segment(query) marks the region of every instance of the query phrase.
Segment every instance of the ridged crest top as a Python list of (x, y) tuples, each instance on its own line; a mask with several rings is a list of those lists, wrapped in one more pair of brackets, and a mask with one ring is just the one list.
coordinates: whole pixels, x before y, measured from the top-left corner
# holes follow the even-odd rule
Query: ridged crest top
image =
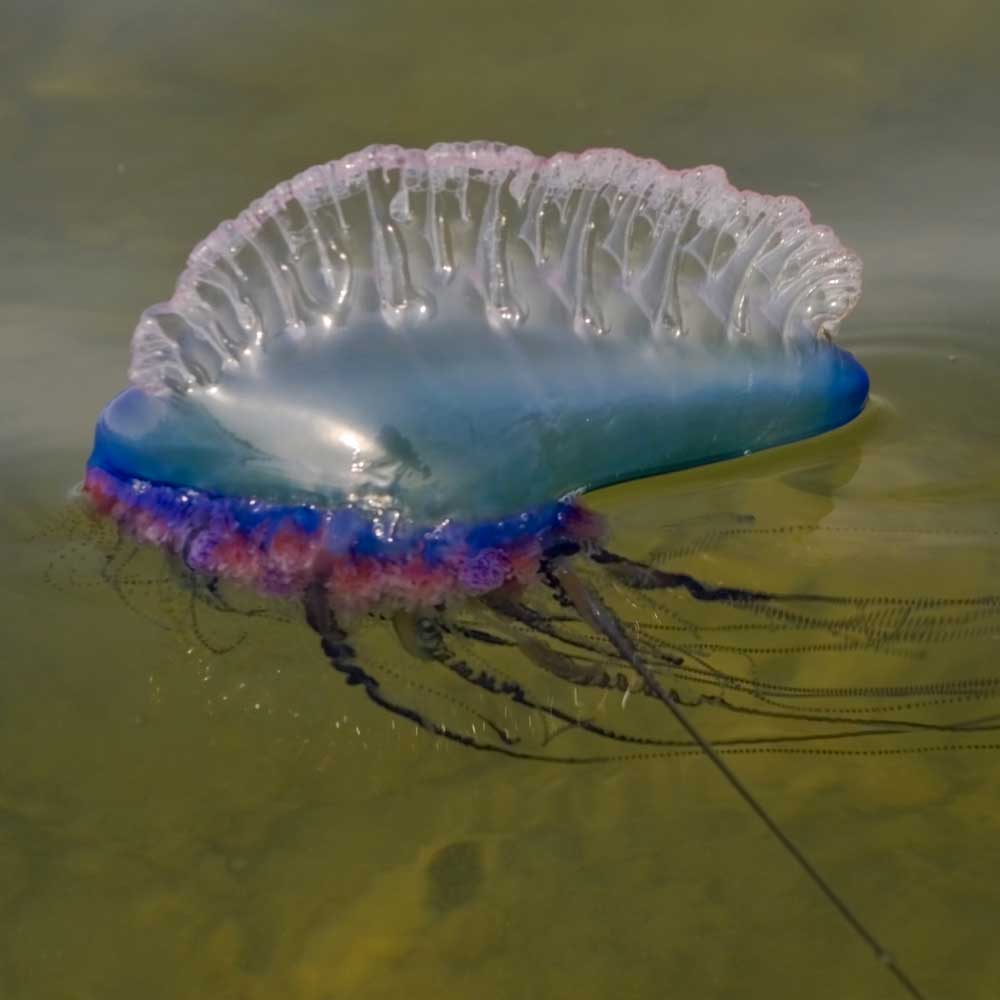
[(170, 300), (146, 310), (133, 336), (130, 376), (133, 385), (155, 395), (187, 393), (248, 370), (276, 338), (326, 337), (351, 324), (378, 322), (408, 332), (438, 320), (485, 323), (500, 335), (515, 329), (559, 325), (585, 337), (629, 337), (665, 345), (697, 344), (714, 353), (741, 348), (809, 353), (834, 332), (860, 295), (861, 262), (828, 228), (813, 225), (806, 207), (795, 198), (767, 196), (732, 188), (721, 168), (709, 166), (677, 171), (612, 148), (542, 158), (523, 148), (487, 142), (438, 144), (424, 151), (378, 145), (310, 169), (278, 185), (233, 220), (224, 222), (193, 251)]

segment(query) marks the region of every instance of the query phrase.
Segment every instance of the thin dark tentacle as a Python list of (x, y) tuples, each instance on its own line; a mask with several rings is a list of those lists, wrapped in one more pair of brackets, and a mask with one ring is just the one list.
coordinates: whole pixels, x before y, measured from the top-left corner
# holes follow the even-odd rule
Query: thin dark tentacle
[(630, 662), (678, 723), (705, 754), (718, 771), (798, 864), (859, 937), (869, 945), (878, 961), (888, 969), (908, 994), (916, 1000), (927, 1000), (891, 954), (861, 921), (802, 851), (770, 815), (709, 741), (703, 737), (682, 708), (674, 701), (642, 659), (615, 615), (566, 564), (555, 566), (554, 574), (564, 592), (580, 613), (594, 628), (604, 632), (623, 658)]
[[(469, 748), (515, 758), (551, 762), (551, 756), (515, 749), (509, 745), (488, 744), (429, 719), (416, 710), (394, 701), (383, 693), (376, 678), (362, 668), (355, 660), (356, 653), (345, 632), (337, 624), (322, 587), (316, 586), (307, 589), (304, 602), (307, 623), (320, 636), (321, 646), (332, 667), (344, 676), (348, 685), (361, 686), (370, 700), (379, 707), (412, 723), (427, 732)], [(558, 757), (561, 763), (586, 764), (607, 762), (607, 757), (580, 757)], [(501, 735), (497, 727), (489, 723), (497, 735)]]
[[(459, 679), (491, 694), (504, 696), (524, 708), (541, 713), (568, 727), (582, 730), (602, 738), (641, 746), (674, 747), (681, 745), (677, 742), (623, 733), (603, 727), (588, 719), (581, 719), (552, 705), (544, 705), (532, 699), (522, 685), (515, 681), (501, 678), (482, 668), (473, 667), (466, 661), (452, 653), (445, 642), (442, 626), (425, 616), (418, 621), (419, 635), (424, 657), (438, 663)], [(617, 688), (605, 672), (602, 676), (603, 683), (592, 685), (609, 689)]]
[[(697, 600), (704, 602), (720, 602), (738, 605), (767, 604), (784, 601), (796, 601), (808, 604), (822, 604), (860, 608), (895, 608), (897, 612), (907, 604), (927, 610), (935, 608), (959, 608), (1000, 610), (1000, 595), (988, 594), (971, 597), (949, 597), (921, 596), (905, 600), (891, 597), (819, 594), (803, 592), (773, 592), (726, 586), (715, 586), (704, 583), (687, 573), (665, 571), (628, 558), (596, 546), (589, 554), (592, 561), (608, 569), (616, 579), (635, 590), (664, 590), (681, 589)], [(819, 620), (816, 624), (828, 628), (830, 623)]]

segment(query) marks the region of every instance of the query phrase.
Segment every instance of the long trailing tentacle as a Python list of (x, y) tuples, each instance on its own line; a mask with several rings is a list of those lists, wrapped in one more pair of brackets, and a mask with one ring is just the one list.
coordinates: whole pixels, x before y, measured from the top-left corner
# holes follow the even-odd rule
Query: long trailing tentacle
[[(683, 646), (671, 651), (653, 643), (641, 647), (648, 666), (669, 672), (670, 676), (719, 689), (715, 692), (705, 692), (685, 698), (671, 688), (671, 697), (688, 708), (711, 707), (735, 714), (773, 720), (817, 724), (820, 728), (809, 734), (716, 740), (719, 746), (747, 743), (804, 743), (860, 737), (880, 737), (917, 732), (961, 732), (997, 728), (991, 717), (954, 723), (892, 716), (893, 711), (904, 712), (909, 704), (890, 702), (890, 698), (917, 697), (921, 692), (910, 687), (891, 686), (809, 689), (749, 679), (725, 672)], [(652, 695), (647, 684), (609, 664), (609, 660), (628, 668), (610, 644), (608, 649), (563, 628), (562, 624), (579, 618), (559, 620), (503, 595), (486, 599), (490, 609), (540, 639), (517, 644), (535, 664), (574, 684)], [(881, 710), (852, 711), (829, 705), (792, 710), (777, 697), (796, 699), (817, 695), (829, 697), (838, 694), (856, 696), (863, 694), (882, 698)], [(593, 657), (583, 664), (541, 642), (549, 639)], [(974, 700), (982, 695), (983, 685), (973, 685), (955, 694), (949, 701)], [(730, 691), (746, 695), (761, 705), (733, 703), (724, 692)], [(944, 702), (939, 685), (926, 691), (939, 703)]]
[[(928, 644), (994, 639), (1000, 614), (1000, 595), (891, 597), (751, 589), (709, 584), (686, 572), (670, 572), (594, 546), (587, 554), (640, 607), (648, 605), (651, 614), (636, 622), (636, 638), (648, 659), (659, 663), (655, 653), (663, 637), (673, 636), (672, 646), (689, 654), (744, 656), (751, 669), (748, 677), (724, 677), (727, 688), (741, 690), (762, 704), (780, 708), (786, 699), (870, 699), (894, 702), (885, 706), (885, 712), (899, 712), (914, 708), (973, 700), (998, 693), (1000, 677), (951, 674), (943, 681), (819, 686), (781, 684), (757, 675), (755, 664), (758, 657), (806, 654), (858, 654), (920, 658)], [(778, 637), (783, 630), (812, 637), (789, 643), (735, 641), (718, 637), (754, 631)], [(689, 618), (698, 605), (728, 609), (731, 614), (696, 623)], [(839, 709), (828, 705), (814, 705), (813, 713), (836, 715)], [(671, 594), (679, 594), (687, 600), (672, 601)], [(684, 619), (682, 608), (692, 608)], [(749, 529), (733, 529), (729, 535)]]
[(407, 720), (433, 734), (474, 749), (519, 756), (503, 746), (482, 743), (464, 734), (456, 732), (441, 724), (432, 722), (417, 711), (394, 701), (382, 692), (378, 680), (357, 663), (355, 649), (348, 641), (348, 634), (339, 627), (329, 606), (325, 587), (313, 585), (306, 589), (304, 602), (306, 621), (320, 638), (322, 648), (332, 667), (344, 676), (348, 685), (362, 687), (369, 699), (381, 708)]
[[(546, 705), (531, 696), (525, 686), (482, 666), (473, 666), (450, 649), (445, 640), (444, 627), (430, 616), (414, 616), (400, 614), (394, 617), (394, 625), (406, 648), (419, 657), (433, 661), (461, 680), (487, 693), (507, 698), (522, 708), (537, 712), (568, 728), (577, 729), (600, 738), (639, 746), (673, 748), (685, 746), (685, 741), (633, 735), (609, 728), (550, 704)], [(635, 681), (628, 681), (620, 672), (613, 677), (602, 664), (596, 667), (582, 664), (537, 643), (533, 646), (523, 643), (512, 643), (531, 662), (569, 683), (628, 692), (639, 688)], [(498, 644), (497, 638), (491, 636), (488, 642)]]
[[(405, 719), (424, 731), (469, 748), (516, 758), (543, 761), (553, 761), (550, 755), (519, 748), (500, 728), (484, 717), (480, 716), (499, 739), (500, 743), (487, 743), (435, 721), (419, 711), (393, 699), (383, 691), (377, 678), (358, 663), (354, 647), (348, 640), (348, 635), (337, 623), (329, 605), (325, 589), (321, 586), (314, 585), (306, 589), (304, 600), (306, 621), (320, 638), (322, 649), (333, 668), (343, 675), (348, 685), (361, 687), (369, 699), (380, 708)], [(582, 764), (602, 763), (608, 761), (608, 756), (565, 756), (557, 758), (561, 763)]]
[[(852, 631), (865, 633), (870, 644), (876, 645), (885, 641), (927, 641), (929, 628), (923, 620), (907, 628), (914, 613), (951, 612), (954, 617), (943, 620), (937, 615), (932, 624), (951, 628), (947, 638), (956, 638), (955, 629), (963, 629), (963, 635), (975, 636), (980, 633), (969, 630), (973, 622), (1000, 613), (1000, 594), (983, 594), (965, 597), (918, 596), (909, 598), (769, 591), (708, 584), (685, 572), (668, 571), (618, 554), (595, 545), (589, 553), (591, 560), (605, 568), (615, 580), (636, 591), (681, 591), (698, 602), (732, 605), (763, 616), (770, 626), (785, 624), (798, 628), (814, 627), (842, 633)], [(834, 620), (818, 617), (806, 608), (843, 608), (849, 617)]]
[[(990, 717), (953, 724), (867, 717), (863, 719), (787, 711), (771, 711), (733, 704), (720, 695), (702, 693), (686, 698), (674, 688), (667, 690), (675, 704), (690, 709), (709, 706), (739, 715), (822, 724), (823, 728), (815, 732), (779, 735), (729, 737), (712, 740), (723, 751), (753, 749), (777, 752), (808, 752), (808, 745), (897, 736), (911, 733), (982, 732), (1000, 729), (1000, 721)], [(632, 734), (578, 716), (533, 698), (522, 684), (501, 677), (482, 666), (473, 667), (450, 649), (445, 641), (446, 626), (429, 616), (417, 617), (399, 615), (394, 621), (398, 635), (405, 628), (411, 632), (403, 644), (420, 658), (437, 662), (458, 678), (490, 694), (509, 698), (520, 706), (549, 716), (567, 729), (574, 729), (608, 740), (650, 747), (673, 748), (698, 746), (690, 741)], [(570, 684), (649, 697), (657, 697), (641, 676), (629, 680), (623, 672), (610, 668), (607, 663), (581, 663), (540, 642), (511, 642), (488, 633), (483, 641), (481, 630), (474, 630), (474, 638), (492, 645), (516, 646), (533, 665)], [(459, 628), (461, 634), (468, 635), (469, 629)], [(860, 748), (858, 754), (871, 752)]]
[(668, 692), (642, 658), (617, 617), (570, 567), (566, 561), (560, 561), (552, 568), (556, 583), (584, 619), (594, 628), (604, 633), (622, 658), (629, 662), (643, 678), (649, 688), (739, 796), (746, 803), (853, 930), (871, 949), (878, 961), (886, 967), (910, 996), (916, 1000), (927, 1000), (924, 995), (897, 961), (866, 926), (765, 808), (689, 718), (686, 712)]

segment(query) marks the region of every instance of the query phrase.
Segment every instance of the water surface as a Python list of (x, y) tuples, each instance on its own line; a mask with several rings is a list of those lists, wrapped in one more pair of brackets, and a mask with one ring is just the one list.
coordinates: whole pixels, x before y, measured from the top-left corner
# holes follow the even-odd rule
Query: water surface
[[(167, 297), (188, 249), (221, 219), (296, 170), (378, 140), (414, 144), (476, 136), (516, 142), (543, 152), (615, 144), (676, 166), (720, 162), (739, 186), (798, 194), (866, 260), (866, 296), (840, 339), (871, 371), (875, 405), (855, 427), (787, 451), (609, 491), (594, 500), (616, 525), (616, 545), (637, 554), (670, 543), (672, 525), (704, 517), (753, 516), (758, 527), (798, 526), (794, 537), (761, 531), (725, 545), (674, 544), (676, 565), (745, 586), (796, 586), (836, 593), (984, 595), (999, 590), (1000, 411), (995, 401), (1000, 365), (1000, 133), (994, 41), (1000, 20), (988, 3), (885, 5), (633, 5), (620, 21), (605, 5), (508, 3), (500, 10), (470, 4), (174, 3), (7, 0), (2, 6), (0, 301), (0, 578), (6, 635), (0, 690), (0, 992), (9, 998), (206, 998), (557, 997), (743, 997), (890, 998), (893, 984), (701, 758), (628, 759), (584, 768), (514, 762), (461, 750), (395, 724), (328, 670), (307, 630), (281, 622), (191, 618), (186, 600), (139, 562), (123, 595), (101, 581), (94, 550), (68, 543), (56, 517), (82, 469), (96, 412), (123, 385), (128, 335), (143, 306)], [(745, 755), (733, 765), (932, 997), (992, 998), (1000, 972), (993, 931), (1000, 908), (1000, 750), (857, 756)], [(892, 669), (938, 679), (988, 669), (997, 642), (991, 630), (955, 641), (928, 641)], [(857, 674), (857, 662), (802, 654), (787, 670)]]

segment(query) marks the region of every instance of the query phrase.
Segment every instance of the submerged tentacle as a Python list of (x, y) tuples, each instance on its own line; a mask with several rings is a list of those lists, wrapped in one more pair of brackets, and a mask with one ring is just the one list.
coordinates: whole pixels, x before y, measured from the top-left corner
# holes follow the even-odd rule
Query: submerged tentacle
[(322, 649), (333, 668), (344, 675), (349, 686), (361, 686), (368, 698), (379, 707), (411, 722), (423, 730), (470, 748), (517, 757), (531, 757), (533, 754), (516, 752), (505, 745), (488, 744), (429, 719), (419, 712), (393, 700), (384, 694), (377, 679), (357, 663), (355, 650), (346, 633), (337, 623), (329, 604), (325, 588), (312, 584), (304, 594), (305, 620), (320, 638)]
[[(672, 748), (685, 745), (680, 741), (633, 735), (612, 729), (532, 697), (525, 686), (493, 669), (472, 665), (451, 650), (445, 640), (445, 626), (431, 617), (398, 612), (393, 618), (393, 625), (405, 648), (418, 658), (434, 662), (445, 668), (450, 674), (488, 694), (507, 699), (524, 709), (540, 713), (568, 729), (577, 729), (604, 739), (642, 746)], [(606, 667), (577, 661), (535, 640), (523, 640), (510, 643), (532, 663), (563, 681), (590, 687), (613, 689), (629, 693), (642, 683), (635, 680), (613, 680)], [(489, 645), (498, 645), (497, 637), (490, 636)]]
[[(757, 675), (754, 667), (757, 657), (802, 654), (860, 653), (918, 659), (928, 644), (995, 638), (1000, 610), (1000, 595), (898, 597), (759, 590), (709, 584), (686, 572), (670, 572), (597, 548), (589, 556), (618, 585), (633, 596), (630, 600), (649, 607), (651, 615), (635, 622), (637, 635), (646, 637), (648, 632), (685, 637), (670, 644), (688, 654), (732, 654), (745, 657), (752, 669), (748, 678), (725, 677), (727, 683), (753, 694), (760, 702), (774, 704), (773, 698), (839, 698), (912, 699), (933, 699), (928, 704), (979, 698), (1000, 688), (1000, 679), (992, 676), (961, 676), (934, 683), (861, 684), (838, 686), (782, 685)], [(771, 633), (791, 630), (798, 636), (816, 634), (816, 640), (766, 645), (720, 639), (719, 635)], [(739, 617), (698, 622), (689, 617), (700, 604), (728, 610)], [(681, 594), (685, 600), (675, 605), (669, 595)], [(666, 604), (653, 598), (658, 593), (665, 595)], [(677, 608), (689, 607), (687, 619)], [(829, 712), (830, 708), (816, 707), (816, 711)], [(649, 638), (654, 647), (660, 640)]]
[[(910, 696), (918, 700), (919, 692), (905, 687), (829, 688), (833, 695), (851, 696), (870, 695), (882, 699), (877, 709), (830, 705), (793, 709), (776, 698), (816, 698), (826, 692), (766, 682), (727, 673), (680, 647), (667, 653), (647, 642), (638, 628), (634, 634), (644, 655), (658, 656), (654, 669), (663, 669), (678, 680), (714, 687), (718, 692), (700, 691), (685, 697), (673, 688), (670, 693), (677, 703), (690, 708), (707, 708), (750, 719), (769, 720), (780, 725), (809, 726), (809, 731), (781, 733), (780, 729), (763, 736), (740, 735), (714, 738), (719, 747), (769, 746), (776, 752), (791, 745), (823, 744), (851, 739), (899, 738), (920, 733), (965, 733), (974, 728), (985, 731), (997, 728), (988, 717), (980, 720), (940, 721), (907, 716), (896, 718), (892, 714), (951, 703), (967, 702), (983, 695), (978, 688), (946, 699), (934, 688), (931, 701), (895, 702), (891, 699)], [(594, 642), (570, 635), (559, 628), (563, 623), (521, 603), (495, 599), (490, 602), (491, 610), (508, 618), (510, 623), (540, 638), (515, 643), (532, 664), (573, 683), (649, 697), (652, 693), (638, 677), (625, 673), (628, 666), (613, 649), (603, 649)], [(587, 650), (595, 659), (582, 667), (550, 645), (553, 641), (572, 649)], [(736, 703), (726, 696), (727, 690), (748, 697), (750, 703)], [(611, 730), (615, 738), (630, 738), (618, 730)], [(776, 697), (768, 697), (765, 692), (772, 691)], [(910, 753), (923, 748), (911, 746)], [(662, 745), (670, 741), (655, 740)]]
[[(307, 624), (319, 635), (322, 648), (332, 667), (344, 676), (350, 686), (360, 686), (375, 705), (412, 723), (424, 731), (470, 748), (517, 758), (573, 764), (596, 764), (618, 759), (658, 756), (666, 753), (689, 752), (690, 746), (683, 741), (662, 741), (601, 732), (599, 727), (583, 724), (583, 728), (595, 735), (605, 735), (617, 741), (658, 748), (648, 753), (618, 754), (567, 754), (556, 756), (543, 752), (546, 740), (537, 752), (519, 745), (520, 741), (506, 733), (502, 727), (484, 715), (462, 706), (488, 727), (499, 743), (488, 743), (453, 728), (387, 694), (374, 673), (359, 664), (356, 650), (347, 633), (338, 623), (328, 601), (325, 589), (319, 584), (306, 589), (303, 602)], [(449, 673), (490, 693), (501, 693), (508, 697), (516, 696), (516, 688), (502, 685), (486, 674), (473, 674), (470, 668), (452, 664)], [(569, 728), (576, 728), (580, 721), (571, 716), (524, 700), (523, 707), (535, 710)], [(441, 663), (449, 661), (448, 653), (441, 653)]]
[(563, 592), (584, 619), (594, 628), (604, 633), (623, 659), (627, 660), (644, 679), (649, 689), (668, 710), (675, 720), (699, 747), (738, 795), (752, 810), (854, 931), (872, 950), (877, 960), (887, 968), (909, 995), (917, 1000), (925, 1000), (924, 995), (894, 958), (859, 918), (795, 843), (757, 799), (690, 719), (645, 663), (622, 624), (610, 609), (564, 561), (554, 567), (553, 574)]
[[(707, 584), (688, 573), (668, 571), (594, 546), (589, 557), (609, 572), (613, 579), (636, 591), (681, 591), (698, 602), (727, 604), (761, 616), (767, 621), (758, 627), (772, 629), (777, 623), (793, 628), (818, 628), (842, 635), (859, 634), (858, 644), (877, 649), (889, 643), (934, 641), (934, 629), (949, 629), (940, 641), (991, 634), (993, 628), (971, 629), (974, 622), (1000, 614), (1000, 594), (982, 594), (964, 597), (925, 595), (907, 598), (883, 595), (855, 595), (768, 591)], [(817, 616), (815, 608), (843, 609), (845, 616), (834, 620)], [(768, 529), (738, 529), (742, 532)], [(794, 605), (803, 605), (803, 610), (794, 610)], [(738, 532), (728, 531), (730, 537)]]

